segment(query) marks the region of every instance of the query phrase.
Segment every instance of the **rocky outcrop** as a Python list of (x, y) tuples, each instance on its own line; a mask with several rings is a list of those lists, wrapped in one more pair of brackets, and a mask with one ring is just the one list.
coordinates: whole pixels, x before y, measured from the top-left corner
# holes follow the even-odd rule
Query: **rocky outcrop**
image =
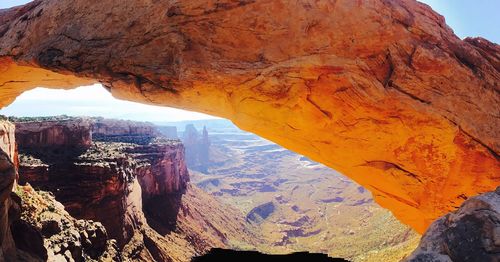
[(329, 166), (352, 178), (373, 193), (377, 202), (390, 210), (401, 220), (421, 232), (436, 218), (458, 207), (468, 197), (494, 189), (499, 180), (499, 78), (498, 45), (479, 38), (462, 40), (455, 36), (442, 17), (426, 5), (413, 0), (335, 1), (270, 1), (262, 0), (240, 1), (224, 0), (208, 4), (204, 1), (156, 1), (141, 5), (132, 0), (122, 1), (118, 7), (114, 1), (46, 1), (36, 0), (24, 6), (3, 10), (0, 14), (0, 83), (1, 105), (8, 105), (20, 93), (36, 86), (65, 88), (100, 82), (116, 97), (146, 103), (189, 109), (230, 119), (240, 127), (253, 132)]
[[(21, 145), (19, 174), (21, 183), (29, 183), (35, 187), (54, 192), (55, 198), (64, 205), (69, 214), (79, 219), (98, 221), (103, 224), (109, 236), (117, 240), (117, 246), (124, 260), (143, 261), (188, 261), (192, 256), (203, 253), (213, 247), (227, 247), (229, 239), (246, 239), (250, 242), (255, 241), (246, 227), (243, 216), (239, 217), (229, 208), (225, 209), (214, 199), (210, 198), (203, 192), (188, 185), (189, 176), (184, 157), (184, 148), (180, 141), (166, 139), (144, 131), (123, 132), (113, 128), (112, 132), (101, 131), (99, 139), (106, 142), (92, 141), (89, 148), (76, 148), (72, 146), (54, 148), (49, 146), (27, 147)], [(147, 130), (140, 127), (141, 123), (101, 120), (101, 123), (119, 123), (120, 130), (133, 130), (122, 126), (129, 123), (137, 130)], [(216, 209), (219, 214), (207, 215)], [(137, 143), (123, 143), (126, 141), (140, 141)], [(52, 223), (47, 231), (54, 231)], [(22, 126), (24, 122), (17, 122), (16, 125)], [(150, 143), (142, 143), (150, 139)], [(242, 236), (236, 235), (245, 232)]]
[[(0, 124), (0, 175), (2, 179), (2, 189), (0, 210), (1, 214), (0, 221), (0, 228), (1, 244), (0, 261), (96, 261), (103, 259), (109, 261), (120, 261), (113, 241), (108, 239), (106, 231), (101, 224), (83, 220), (77, 221), (66, 213), (61, 204), (57, 202), (48, 194), (38, 194), (30, 186), (22, 187), (16, 186), (15, 192), (11, 192), (16, 178), (16, 169), (18, 160), (15, 137), (15, 128), (13, 123), (2, 120)], [(47, 139), (47, 136), (39, 136), (44, 132), (39, 132), (34, 135), (48, 143), (54, 142), (53, 138)], [(74, 134), (65, 133), (61, 137), (66, 138), (75, 138)], [(39, 145), (35, 140), (27, 140), (30, 146)], [(83, 140), (74, 139), (75, 143), (82, 145), (78, 142)], [(43, 134), (56, 133), (49, 131)]]
[(160, 134), (155, 125), (151, 123), (126, 120), (122, 120), (98, 118), (92, 118), (92, 130), (93, 140), (98, 141), (104, 141), (120, 142), (140, 144), (147, 144)]
[(0, 150), (1, 150), (6, 153), (14, 164), (17, 165), (17, 147), (15, 139), (15, 125), (12, 123), (8, 121), (1, 118), (1, 115), (0, 118)]
[(15, 134), (14, 132), (15, 128), (13, 124), (4, 120), (0, 120), (0, 252), (0, 260), (5, 257), (11, 260), (16, 257), (16, 248), (12, 236), (10, 227), (11, 223), (19, 218), (19, 210), (12, 198), (11, 193), (16, 175), (16, 168), (15, 163), (17, 162), (16, 147), (14, 138)]
[(182, 140), (186, 148), (186, 161), (189, 168), (205, 173), (208, 171), (209, 162), (210, 142), (208, 137), (208, 133), (206, 127), (203, 128), (202, 134), (200, 134), (193, 124), (188, 124), (185, 128)]
[(143, 164), (135, 171), (142, 189), (142, 196), (146, 198), (184, 192), (189, 180), (189, 174), (185, 163), (184, 150), (182, 143), (175, 141), (171, 141), (164, 143), (156, 143), (144, 146), (131, 147), (126, 150), (132, 157)]
[(92, 139), (91, 128), (91, 123), (90, 119), (84, 118), (72, 118), (49, 120), (45, 120), (33, 118), (28, 118), (26, 119), (13, 119), (17, 123), (16, 128), (16, 140), (17, 144), (25, 148), (56, 147), (90, 147)]
[(161, 132), (163, 136), (164, 136), (170, 139), (179, 139), (178, 135), (177, 128), (176, 126), (158, 126), (157, 128), (159, 132)]
[(149, 198), (153, 196), (182, 192), (185, 188), (189, 178), (184, 162), (182, 144), (171, 141), (147, 145), (138, 145), (113, 142), (94, 142), (87, 150), (77, 151), (67, 148), (58, 148), (56, 153), (45, 147), (34, 149), (22, 149), (20, 166), (19, 171), (20, 183), (27, 183), (44, 190), (54, 192), (56, 197), (66, 208), (70, 215), (78, 218), (99, 221), (107, 228), (109, 235), (118, 240), (118, 244), (121, 248), (132, 238), (134, 231), (144, 223), (142, 208)]
[(486, 193), (466, 200), (457, 211), (446, 215), (435, 221), (429, 228), (422, 238), (419, 247), (404, 261), (409, 262), (443, 261), (462, 261), (466, 262), (473, 261), (500, 261), (500, 186), (495, 191)]
[[(16, 193), (20, 196), (21, 210), (22, 210), (21, 219), (13, 222), (12, 227), (13, 238), (17, 247), (20, 251), (21, 257), (16, 261), (122, 261), (115, 240), (109, 239), (105, 228), (101, 223), (87, 220), (77, 220), (69, 215), (64, 209), (63, 205), (55, 200), (55, 199), (49, 192), (37, 192), (29, 185), (27, 186), (17, 186)], [(24, 259), (21, 254), (28, 254), (32, 257), (29, 259)]]

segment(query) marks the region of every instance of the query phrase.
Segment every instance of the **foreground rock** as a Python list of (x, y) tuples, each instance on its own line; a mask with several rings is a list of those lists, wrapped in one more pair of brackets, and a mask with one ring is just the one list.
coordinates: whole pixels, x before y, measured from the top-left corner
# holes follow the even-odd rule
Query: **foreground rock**
[(146, 103), (190, 109), (230, 119), (237, 125), (327, 165), (354, 179), (373, 193), (377, 202), (389, 209), (402, 221), (423, 232), (434, 219), (456, 208), (468, 197), (494, 189), (499, 181), (500, 124), (499, 61), (500, 46), (479, 38), (462, 40), (455, 36), (442, 17), (425, 5), (413, 0), (385, 1), (350, 1), (224, 0), (210, 3), (200, 0), (178, 1), (151, 1), (143, 5), (133, 0), (117, 1), (50, 1), (36, 0), (24, 6), (0, 11), (0, 105), (7, 105), (22, 92), (37, 86), (65, 88), (100, 82), (116, 97)]
[(18, 220), (20, 215), (19, 204), (12, 198), (12, 190), (16, 176), (17, 151), (15, 141), (15, 126), (6, 120), (0, 119), (0, 261), (4, 258), (10, 258), (12, 259), (16, 257), (16, 248), (12, 236), (10, 227), (14, 220)]
[(410, 257), (405, 260), (406, 262), (455, 261), (474, 262), (472, 261), (491, 262), (495, 262), (500, 261), (500, 186), (495, 191), (486, 193), (467, 200), (462, 205), (457, 211), (446, 215), (434, 222), (427, 231), (422, 238), (419, 246)]
[(88, 220), (78, 220), (69, 215), (64, 209), (63, 205), (55, 200), (55, 199), (49, 192), (36, 192), (30, 185), (17, 187), (16, 192), (20, 197), (22, 203), (21, 207), (22, 211), (20, 220), (14, 221), (12, 225), (12, 232), (18, 253), (18, 261), (121, 261), (121, 257), (116, 244), (116, 241), (109, 238), (105, 228), (101, 223)]

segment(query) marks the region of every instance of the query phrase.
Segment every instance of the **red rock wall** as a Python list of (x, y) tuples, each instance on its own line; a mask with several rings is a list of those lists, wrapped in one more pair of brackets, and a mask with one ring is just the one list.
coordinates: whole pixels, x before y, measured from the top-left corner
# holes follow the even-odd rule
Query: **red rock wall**
[(16, 252), (14, 241), (12, 237), (10, 226), (12, 219), (17, 219), (15, 214), (10, 213), (11, 209), (10, 208), (13, 203), (10, 196), (16, 175), (16, 167), (17, 163), (16, 146), (14, 138), (15, 136), (15, 126), (11, 123), (4, 120), (0, 120), (0, 187), (2, 190), (0, 193), (0, 246), (1, 250), (0, 255), (0, 261), (5, 258), (11, 258), (15, 256)]
[(67, 146), (86, 147), (90, 146), (92, 139), (90, 120), (85, 119), (72, 119), (64, 121), (44, 121), (16, 122), (16, 142), (23, 147), (35, 147), (58, 146)]
[(189, 178), (189, 174), (186, 166), (184, 148), (181, 143), (176, 143), (174, 144), (157, 144), (132, 148), (129, 152), (136, 154), (139, 159), (148, 159), (150, 160), (149, 164), (138, 168), (136, 173), (142, 189), (143, 196), (147, 198), (150, 197), (176, 193), (182, 193), (186, 188)]
[(101, 135), (106, 136), (153, 136), (158, 134), (156, 127), (151, 123), (123, 120), (109, 119), (99, 118), (93, 119), (92, 130), (93, 134)]
[(12, 162), (17, 163), (17, 149), (15, 139), (15, 125), (9, 122), (4, 120), (0, 120), (0, 149), (4, 151), (10, 158)]
[[(184, 148), (180, 142), (168, 141), (145, 145), (127, 144), (124, 148), (121, 143), (107, 142), (93, 142), (87, 139), (90, 135), (90, 126), (95, 126), (93, 123), (87, 126), (87, 120), (77, 119), (68, 123), (55, 121), (41, 122), (16, 123), (21, 138), (18, 142), (21, 149), (22, 159), (19, 171), (21, 184), (29, 183), (35, 187), (54, 192), (56, 199), (62, 203), (70, 214), (76, 218), (96, 220), (103, 223), (111, 237), (117, 239), (119, 246), (123, 247), (132, 237), (135, 231), (145, 222), (142, 207), (144, 200), (156, 196), (164, 196), (175, 193), (183, 193), (190, 178), (184, 160)], [(143, 136), (151, 137), (155, 134), (151, 126), (142, 127), (138, 122), (106, 120), (106, 125), (100, 125), (101, 138), (121, 140), (123, 137), (136, 136), (140, 141)], [(75, 150), (74, 145), (88, 144), (87, 148)], [(58, 136), (64, 143), (54, 142)]]

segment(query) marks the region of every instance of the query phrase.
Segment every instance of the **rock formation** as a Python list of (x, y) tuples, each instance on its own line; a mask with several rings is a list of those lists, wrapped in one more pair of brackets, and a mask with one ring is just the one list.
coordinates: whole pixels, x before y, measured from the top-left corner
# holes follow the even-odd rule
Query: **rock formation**
[(414, 251), (412, 255), (405, 260), (406, 262), (445, 261), (500, 261), (500, 185), (495, 191), (486, 193), (466, 200), (457, 211), (446, 215), (435, 221), (429, 228), (422, 238), (419, 247)]
[(457, 207), (468, 197), (494, 189), (500, 180), (499, 155), (499, 56), (500, 46), (480, 38), (459, 39), (445, 23), (444, 18), (426, 5), (413, 0), (272, 1), (256, 0), (207, 2), (202, 0), (137, 2), (126, 0), (117, 5), (115, 1), (50, 1), (36, 0), (26, 5), (0, 11), (0, 105), (5, 106), (23, 91), (39, 86), (66, 88), (100, 82), (116, 97), (145, 103), (185, 108), (230, 119), (237, 125), (327, 165), (354, 179), (373, 193), (377, 202), (390, 210), (401, 220), (421, 232), (436, 218)]
[[(36, 192), (30, 185), (25, 186), (18, 186), (15, 191), (20, 197), (21, 204), (22, 208), (21, 219), (13, 222), (12, 228), (13, 238), (18, 249), (22, 251), (18, 254), (18, 261), (121, 261), (118, 249), (116, 245), (116, 241), (109, 238), (106, 230), (101, 223), (87, 220), (77, 220), (68, 214), (61, 203), (57, 202), (53, 196), (47, 192)], [(29, 255), (32, 257), (25, 257)]]
[(0, 199), (0, 260), (5, 257), (10, 258), (14, 258), (16, 255), (16, 250), (10, 227), (13, 221), (19, 219), (19, 212), (15, 202), (11, 195), (12, 190), (16, 176), (16, 147), (14, 138), (15, 136), (15, 126), (11, 123), (0, 118)]
[(159, 132), (161, 132), (163, 136), (164, 136), (170, 139), (179, 139), (177, 129), (177, 127), (173, 126), (158, 126), (157, 128)]
[[(23, 131), (24, 140), (19, 142), (20, 156), (19, 180), (21, 184), (28, 183), (37, 188), (54, 192), (56, 199), (62, 203), (70, 215), (77, 218), (102, 222), (109, 236), (117, 240), (117, 247), (123, 260), (168, 261), (188, 261), (193, 255), (201, 254), (213, 247), (229, 247), (228, 241), (235, 239), (244, 239), (252, 244), (252, 234), (246, 227), (243, 216), (239, 217), (237, 213), (227, 206), (220, 207), (218, 202), (201, 191), (188, 185), (189, 175), (184, 159), (184, 146), (177, 140), (170, 140), (158, 137), (151, 125), (143, 123), (103, 119), (91, 120), (85, 137), (95, 137), (93, 131), (99, 132), (99, 141), (90, 141), (90, 145), (84, 148), (69, 144), (58, 146), (28, 143), (24, 146), (23, 141), (33, 141), (29, 136), (37, 137), (47, 129), (54, 129), (48, 124), (33, 125), (34, 121), (15, 122), (18, 129)], [(73, 118), (71, 122), (65, 121), (49, 121), (52, 125), (61, 127), (69, 133), (78, 125), (68, 124), (89, 119)], [(26, 122), (31, 126), (38, 126), (43, 129), (30, 129), (31, 133), (25, 131)], [(208, 215), (213, 210), (219, 210), (217, 214)], [(78, 135), (81, 130), (76, 127), (74, 130)], [(239, 232), (247, 232), (239, 237)]]
[[(99, 119), (95, 122), (91, 122), (86, 119), (73, 118), (69, 121), (42, 121), (16, 122), (16, 136), (23, 138), (17, 141), (20, 149), (20, 183), (28, 182), (35, 187), (54, 192), (57, 199), (65, 206), (67, 211), (73, 216), (102, 222), (112, 237), (118, 240), (118, 244), (121, 248), (132, 238), (134, 231), (142, 221), (142, 204), (152, 196), (172, 194), (184, 191), (189, 177), (184, 162), (184, 149), (181, 143), (173, 141), (160, 142), (146, 145), (125, 144), (121, 141), (146, 141), (155, 135), (151, 126), (131, 122)], [(65, 137), (75, 136), (80, 137), (92, 137), (96, 131), (100, 139), (108, 142), (96, 142), (88, 141), (89, 146), (85, 149), (74, 149), (75, 144), (66, 144), (66, 147), (54, 147), (50, 140), (35, 144), (31, 141), (39, 141), (40, 135), (58, 129), (66, 130), (58, 134), (62, 137), (53, 136), (53, 141), (63, 141)], [(82, 122), (87, 124), (86, 133), (82, 134), (79, 127)]]
[(80, 147), (84, 148), (90, 146), (92, 141), (91, 124), (90, 119), (76, 118), (67, 118), (65, 119), (59, 119), (42, 121), (34, 119), (32, 120), (26, 120), (18, 119), (18, 123), (23, 123), (16, 126), (16, 140), (17, 144), (27, 148), (32, 147)]
[[(77, 221), (66, 213), (61, 204), (57, 202), (48, 194), (42, 195), (37, 193), (29, 187), (16, 187), (16, 193), (11, 192), (16, 174), (16, 168), (18, 161), (15, 138), (15, 125), (5, 120), (0, 120), (0, 175), (3, 179), (1, 185), (2, 191), (0, 209), (1, 214), (0, 235), (1, 246), (0, 261), (41, 261), (65, 258), (75, 261), (96, 261), (101, 258), (110, 257), (116, 257), (116, 249), (113, 244), (108, 238), (105, 229), (98, 223), (82, 220)], [(48, 143), (56, 141), (40, 137), (40, 133), (36, 133), (37, 138), (41, 138)], [(27, 140), (31, 145), (34, 140)], [(75, 127), (75, 131), (80, 129)]]
[(92, 133), (94, 141), (109, 141), (142, 144), (148, 144), (153, 138), (158, 136), (159, 132), (155, 126), (152, 123), (124, 120), (106, 119), (99, 117), (92, 119)]
[(206, 127), (204, 127), (201, 136), (200, 134), (193, 124), (188, 124), (185, 128), (183, 135), (183, 142), (186, 148), (186, 160), (188, 167), (194, 170), (206, 173), (208, 172), (209, 161), (210, 143)]
[(262, 204), (254, 208), (248, 213), (246, 217), (247, 221), (252, 222), (258, 223), (265, 219), (274, 212), (275, 208), (275, 206), (273, 202), (268, 202), (263, 204)]

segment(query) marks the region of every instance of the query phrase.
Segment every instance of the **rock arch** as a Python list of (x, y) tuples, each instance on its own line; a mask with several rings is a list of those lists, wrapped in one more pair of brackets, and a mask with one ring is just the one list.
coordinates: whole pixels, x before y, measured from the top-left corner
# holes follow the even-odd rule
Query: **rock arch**
[(8, 105), (23, 91), (39, 86), (66, 88), (100, 82), (117, 98), (193, 110), (227, 118), (243, 129), (253, 132), (342, 172), (370, 190), (378, 203), (392, 211), (397, 218), (422, 233), (436, 217), (456, 208), (465, 198), (494, 189), (500, 183), (499, 148), (500, 101), (499, 88), (500, 46), (479, 38), (460, 40), (445, 23), (444, 18), (425, 5), (412, 0), (389, 1), (381, 0), (296, 1), (234, 0), (208, 1), (124, 0), (118, 5), (112, 0), (35, 1), (26, 5), (0, 11), (0, 106)]

